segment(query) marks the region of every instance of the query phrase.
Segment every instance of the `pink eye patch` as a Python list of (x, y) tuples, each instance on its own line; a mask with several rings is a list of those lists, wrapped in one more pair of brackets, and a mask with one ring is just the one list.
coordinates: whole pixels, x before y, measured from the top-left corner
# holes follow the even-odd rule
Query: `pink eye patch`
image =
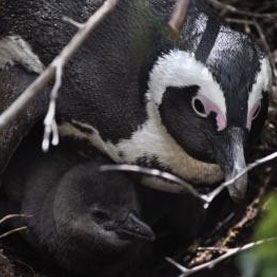
[(227, 123), (226, 119), (224, 115), (218, 106), (213, 102), (204, 96), (202, 95), (198, 95), (192, 98), (192, 107), (196, 114), (202, 117), (208, 117), (208, 115), (212, 112), (214, 112), (216, 115), (217, 131), (221, 131), (225, 128), (226, 128)]

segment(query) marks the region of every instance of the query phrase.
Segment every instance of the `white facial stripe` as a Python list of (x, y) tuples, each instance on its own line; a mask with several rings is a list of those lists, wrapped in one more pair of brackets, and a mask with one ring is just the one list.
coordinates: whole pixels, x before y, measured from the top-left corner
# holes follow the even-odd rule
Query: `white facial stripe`
[(272, 80), (271, 70), (269, 62), (267, 58), (264, 58), (261, 63), (261, 70), (257, 73), (256, 80), (255, 84), (253, 86), (248, 99), (248, 116), (249, 116), (252, 109), (257, 102), (259, 100), (263, 98), (262, 92), (270, 90), (270, 88)]
[(45, 69), (39, 58), (32, 50), (30, 45), (19, 36), (14, 35), (12, 36), (7, 36), (0, 40), (0, 69), (4, 67), (4, 66), (8, 64), (13, 66), (16, 62), (22, 65), (29, 71), (34, 72), (39, 74)]
[(198, 94), (212, 100), (216, 106), (220, 109), (221, 113), (226, 117), (226, 107), (224, 95), (218, 83), (214, 79), (208, 69), (200, 62), (195, 59), (193, 54), (176, 49), (158, 59), (153, 68), (150, 74), (149, 84), (149, 89), (147, 97), (152, 99), (157, 105), (161, 104), (163, 96), (167, 87), (171, 86), (175, 87), (179, 87), (197, 85), (201, 87)]

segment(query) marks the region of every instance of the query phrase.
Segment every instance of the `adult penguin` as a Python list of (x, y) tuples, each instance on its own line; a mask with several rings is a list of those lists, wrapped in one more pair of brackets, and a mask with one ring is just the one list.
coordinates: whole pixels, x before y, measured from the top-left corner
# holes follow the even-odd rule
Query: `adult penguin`
[[(251, 146), (253, 140), (259, 135), (267, 114), (268, 92), (271, 86), (271, 70), (265, 54), (249, 37), (222, 24), (217, 15), (202, 1), (192, 1), (188, 13), (186, 21), (177, 40), (171, 39), (165, 27), (173, 8), (175, 0), (121, 0), (113, 13), (104, 20), (93, 34), (89, 36), (77, 55), (66, 68), (63, 78), (63, 85), (60, 91), (57, 116), (61, 135), (85, 140), (108, 156), (116, 163), (129, 163), (165, 169), (183, 178), (197, 186), (204, 184), (213, 184), (223, 179), (229, 179), (233, 177), (245, 167), (245, 154)], [(0, 76), (1, 110), (6, 109), (22, 91), (53, 59), (76, 32), (76, 28), (61, 20), (64, 14), (79, 22), (84, 22), (104, 1), (76, 1), (46, 0), (28, 1), (24, 0), (14, 1), (3, 0), (1, 4), (0, 29)], [(47, 108), (47, 88), (22, 114), (1, 131), (0, 142), (1, 159), (0, 166), (3, 169), (22, 138), (38, 120), (42, 119)], [(244, 198), (247, 186), (247, 178), (246, 174), (228, 187), (231, 197), (236, 201)], [(172, 184), (160, 183), (149, 179), (142, 182), (162, 190), (174, 191)]]

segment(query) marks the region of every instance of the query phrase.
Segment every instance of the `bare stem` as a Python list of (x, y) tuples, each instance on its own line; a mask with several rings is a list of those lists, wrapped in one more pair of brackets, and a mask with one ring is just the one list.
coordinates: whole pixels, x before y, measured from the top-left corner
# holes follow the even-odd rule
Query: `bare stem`
[[(188, 192), (195, 196), (197, 198), (206, 203), (207, 202), (206, 197), (206, 195), (201, 195), (203, 194), (198, 193), (196, 189), (194, 189), (192, 185), (180, 178), (170, 173), (161, 171), (157, 169), (146, 168), (141, 166), (124, 164), (118, 165), (114, 164), (116, 165), (104, 165), (100, 167), (100, 171), (125, 171), (144, 174), (161, 178), (174, 183), (178, 185), (180, 187), (178, 188), (172, 188), (171, 192), (180, 193), (188, 193)], [(158, 187), (153, 187), (155, 190), (155, 188), (159, 190), (159, 185), (156, 186)]]
[(4, 233), (0, 235), (0, 239), (2, 239), (10, 235), (18, 232), (23, 230), (27, 230), (28, 228), (27, 226), (23, 226), (23, 227), (16, 228)]
[[(168, 187), (168, 191), (178, 193), (190, 193), (194, 196), (202, 201), (204, 209), (207, 209), (211, 203), (215, 198), (217, 196), (227, 187), (231, 185), (243, 175), (248, 172), (252, 170), (258, 166), (277, 158), (277, 151), (258, 160), (250, 164), (233, 178), (229, 180), (224, 182), (219, 186), (208, 194), (206, 195), (199, 193), (192, 185), (180, 178), (170, 173), (161, 171), (157, 169), (147, 168), (135, 165), (122, 164), (120, 165), (105, 165), (100, 167), (100, 171), (122, 171), (139, 173), (161, 178), (174, 183), (181, 187), (180, 189), (172, 188), (171, 191)], [(160, 189), (158, 185), (152, 188), (156, 189)]]
[(170, 27), (171, 32), (174, 37), (178, 36), (186, 19), (187, 14), (190, 3), (190, 0), (176, 0), (176, 3), (172, 14), (170, 19), (168, 23), (169, 29)]
[(247, 250), (259, 245), (269, 242), (276, 241), (277, 237), (267, 239), (249, 243), (241, 247), (231, 248), (227, 249), (229, 248), (205, 247), (199, 247), (198, 250), (204, 251), (208, 250), (211, 251), (222, 252), (226, 252), (217, 258), (208, 262), (202, 264), (191, 268), (187, 268), (176, 262), (172, 259), (166, 256), (166, 260), (171, 263), (179, 269), (182, 273), (179, 277), (183, 276), (182, 277), (188, 276), (196, 272), (200, 271), (204, 269), (211, 269), (216, 265), (222, 261), (236, 254)]
[(32, 217), (32, 215), (20, 214), (10, 214), (5, 216), (0, 220), (0, 224), (1, 224), (10, 219), (17, 218), (21, 218), (19, 217), (25, 218)]
[(217, 0), (207, 0), (208, 2), (216, 8), (224, 10), (229, 12), (232, 13), (240, 15), (245, 16), (256, 18), (267, 18), (272, 19), (277, 18), (277, 13), (258, 13), (246, 11), (238, 9), (235, 7), (234, 6), (223, 3)]
[(62, 82), (62, 75), (63, 69), (64, 63), (63, 65), (63, 60), (59, 59), (56, 59), (55, 68), (56, 66), (56, 74), (55, 83), (52, 90), (50, 94), (50, 101), (48, 111), (46, 116), (44, 120), (45, 129), (44, 132), (44, 136), (42, 144), (42, 148), (45, 153), (49, 150), (50, 141), (51, 133), (52, 135), (52, 145), (58, 145), (59, 141), (59, 137), (57, 124), (55, 119), (56, 111), (56, 101), (58, 97), (58, 92), (61, 86)]

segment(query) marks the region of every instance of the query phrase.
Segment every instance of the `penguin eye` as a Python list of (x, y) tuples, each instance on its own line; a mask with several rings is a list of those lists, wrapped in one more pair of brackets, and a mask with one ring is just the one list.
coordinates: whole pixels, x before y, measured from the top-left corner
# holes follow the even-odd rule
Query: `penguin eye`
[(261, 101), (259, 101), (255, 106), (252, 113), (252, 120), (254, 120), (259, 114), (261, 110)]
[(104, 211), (106, 210), (102, 210), (98, 208), (96, 209), (95, 209), (91, 212), (93, 219), (97, 223), (102, 223), (110, 220), (110, 216), (109, 216), (108, 212)]
[(196, 96), (192, 98), (192, 102), (191, 102), (194, 112), (199, 116), (205, 118), (207, 118), (212, 111), (216, 116), (216, 119), (217, 131), (221, 131), (226, 127), (227, 123), (226, 118), (224, 114), (218, 105), (203, 95), (196, 95)]
[(208, 115), (204, 104), (202, 100), (196, 96), (197, 97), (193, 97), (192, 102), (192, 107), (195, 113), (200, 116), (203, 117), (207, 117)]

